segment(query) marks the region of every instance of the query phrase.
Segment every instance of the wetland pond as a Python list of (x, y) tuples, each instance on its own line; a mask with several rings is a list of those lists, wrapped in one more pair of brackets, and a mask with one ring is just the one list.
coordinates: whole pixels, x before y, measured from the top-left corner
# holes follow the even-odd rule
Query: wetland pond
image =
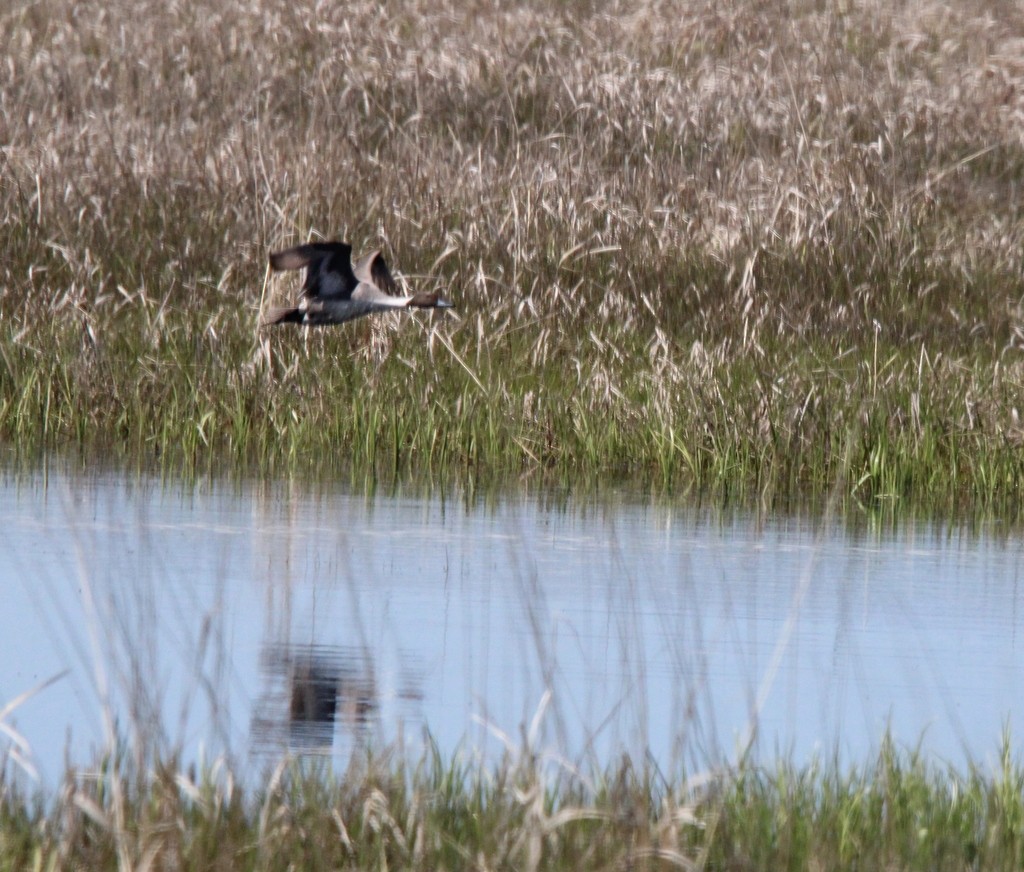
[(0, 580), (6, 605), (0, 614), (0, 708), (53, 676), (60, 676), (7, 715), (0, 745), (35, 766), (44, 784), (55, 784), (67, 763), (93, 761), (113, 721), (121, 737), (140, 729), (191, 761), (226, 754), (249, 769), (293, 751), (344, 758), (359, 746), (398, 744), (416, 754), (430, 736), (446, 756), (461, 752), (495, 757), (528, 739), (537, 750), (580, 764), (608, 765), (622, 752), (688, 771), (733, 761), (750, 736), (755, 759), (807, 761), (817, 754), (860, 763), (876, 750), (884, 733), (956, 765), (995, 758), (1004, 729), (1019, 730), (1024, 681), (1021, 538), (907, 523), (893, 533), (810, 517), (726, 513), (626, 494), (595, 501), (538, 493), (476, 500), (308, 488), (281, 482), (241, 484), (213, 480), (183, 487), (143, 477), (50, 470), (44, 474), (9, 474), (0, 481)]

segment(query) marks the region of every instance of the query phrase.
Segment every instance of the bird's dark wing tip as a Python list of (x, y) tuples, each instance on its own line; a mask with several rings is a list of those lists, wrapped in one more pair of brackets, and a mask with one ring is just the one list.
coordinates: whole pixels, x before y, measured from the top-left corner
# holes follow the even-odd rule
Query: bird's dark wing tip
[(351, 256), (351, 246), (347, 243), (339, 241), (313, 242), (300, 245), (274, 253), (270, 254), (270, 266), (276, 270), (293, 270), (308, 266), (327, 257), (339, 258), (345, 261), (349, 260)]
[(270, 264), (272, 269), (277, 270), (294, 270), (307, 266), (312, 258), (311, 253), (308, 246), (299, 246), (270, 254)]

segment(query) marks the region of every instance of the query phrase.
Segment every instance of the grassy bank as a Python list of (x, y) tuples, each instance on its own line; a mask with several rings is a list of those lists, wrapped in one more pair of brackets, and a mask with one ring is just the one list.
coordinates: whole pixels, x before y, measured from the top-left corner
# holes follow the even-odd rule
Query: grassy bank
[[(674, 3), (641, 8), (543, 0), (509, 9), (484, 3), (347, 4), (330, 8), (272, 0), (209, 0), (193, 5), (45, 0), (0, 11), (0, 253), (0, 437), (18, 454), (75, 446), (93, 455), (112, 451), (184, 471), (223, 462), (272, 471), (353, 469), (431, 475), (632, 477), (649, 484), (783, 498), (840, 485), (852, 498), (1015, 512), (1024, 475), (1022, 312), (1024, 74), (1018, 50), (1024, 23), (981, 2), (945, 4)], [(315, 236), (348, 238), (362, 251), (380, 245), (411, 285), (454, 299), (459, 317), (398, 317), (319, 332), (259, 329), (260, 308), (295, 295), (296, 278), (266, 276), (267, 251)]]
[(912, 753), (898, 752), (887, 742), (872, 764), (843, 771), (835, 763), (764, 770), (749, 766), (733, 774), (671, 780), (626, 762), (609, 771), (588, 776), (559, 771), (529, 755), (509, 759), (496, 768), (429, 755), (414, 765), (392, 758), (360, 757), (343, 776), (297, 764), (282, 766), (252, 791), (239, 787), (221, 764), (197, 776), (163, 764), (141, 779), (128, 775), (128, 765), (107, 759), (95, 771), (71, 773), (58, 797), (30, 801), (14, 786), (11, 769), (0, 783), (0, 868), (9, 869), (347, 869), (861, 869), (950, 870), (1019, 868), (1024, 860), (1024, 770), (1005, 751), (997, 771), (962, 773), (928, 766)]

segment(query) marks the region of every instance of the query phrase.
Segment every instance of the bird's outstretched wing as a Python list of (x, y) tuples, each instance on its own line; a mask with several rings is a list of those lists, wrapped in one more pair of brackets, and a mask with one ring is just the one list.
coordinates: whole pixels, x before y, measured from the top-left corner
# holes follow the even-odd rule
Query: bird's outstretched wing
[(350, 297), (359, 282), (353, 270), (351, 260), (351, 246), (342, 242), (308, 243), (278, 252), (270, 255), (270, 266), (276, 270), (289, 270), (307, 268), (302, 293), (306, 298), (327, 299), (341, 299)]
[(355, 275), (359, 281), (373, 285), (388, 294), (395, 294), (397, 290), (397, 285), (380, 250), (375, 250), (358, 261), (355, 267)]

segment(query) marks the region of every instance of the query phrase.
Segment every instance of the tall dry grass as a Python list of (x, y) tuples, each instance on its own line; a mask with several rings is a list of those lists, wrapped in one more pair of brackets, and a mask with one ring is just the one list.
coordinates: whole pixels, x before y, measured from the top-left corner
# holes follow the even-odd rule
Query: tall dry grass
[[(312, 456), (331, 466), (438, 474), (552, 470), (564, 476), (630, 474), (661, 486), (687, 485), (784, 497), (828, 487), (846, 450), (854, 453), (845, 489), (855, 497), (1013, 510), (1022, 477), (1021, 179), (1024, 166), (1024, 22), (1009, 3), (601, 3), (597, 2), (337, 4), (220, 0), (190, 4), (41, 1), (0, 11), (0, 217), (0, 433), (21, 452), (70, 445), (173, 459), (174, 469), (227, 460), (264, 469), (309, 469)], [(316, 236), (347, 238), (362, 248), (382, 246), (410, 283), (455, 299), (460, 319), (393, 319), (314, 334), (258, 330), (260, 305), (295, 293), (294, 278), (266, 276), (267, 250)]]

